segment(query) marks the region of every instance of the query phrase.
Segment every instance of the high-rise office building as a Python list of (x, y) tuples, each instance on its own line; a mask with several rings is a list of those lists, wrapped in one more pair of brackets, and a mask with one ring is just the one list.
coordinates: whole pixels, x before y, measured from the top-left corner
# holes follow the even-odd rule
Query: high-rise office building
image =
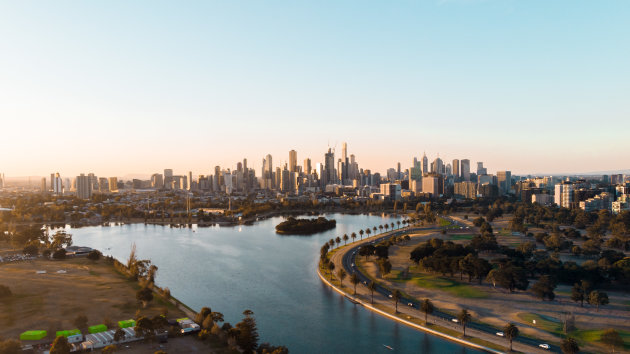
[(327, 185), (336, 183), (335, 168), (335, 163), (334, 152), (329, 148), (327, 153), (325, 154), (324, 169), (324, 177), (322, 180), (324, 188)]
[(500, 194), (504, 195), (509, 193), (511, 189), (512, 182), (511, 175), (511, 171), (497, 171), (497, 182)]
[(59, 195), (63, 194), (63, 183), (59, 173), (56, 173), (54, 176), (53, 185), (52, 189), (54, 194)]
[(110, 192), (114, 192), (118, 190), (118, 182), (117, 177), (109, 177), (109, 188)]
[(462, 159), (460, 163), (461, 165), (461, 177), (463, 181), (470, 181), (470, 160), (466, 159)]
[(151, 184), (152, 188), (157, 189), (163, 189), (164, 187), (164, 182), (163, 175), (158, 173), (156, 173), (151, 176)]
[(80, 175), (76, 177), (76, 193), (78, 198), (81, 199), (88, 199), (91, 197), (92, 187), (89, 176), (83, 175), (85, 174), (80, 174)]
[(103, 177), (100, 177), (99, 180), (99, 192), (104, 193), (108, 191), (109, 191), (109, 186), (108, 179)]
[(345, 142), (343, 142), (342, 147), (342, 161), (345, 163), (348, 157), (347, 152), (347, 143)]
[(273, 166), (272, 157), (269, 153), (263, 160), (263, 163), (262, 176), (261, 176), (263, 184), (262, 188), (269, 189), (273, 189), (274, 187), (273, 174)]
[(50, 175), (50, 191), (53, 192), (54, 192), (55, 176), (54, 172), (53, 174), (52, 172)]
[(428, 159), (426, 155), (426, 153), (424, 153), (422, 159), (422, 173), (423, 175), (429, 173), (428, 166)]
[(297, 159), (297, 153), (295, 150), (291, 150), (289, 153), (289, 171), (292, 172), (298, 172)]
[(487, 174), (487, 168), (484, 168), (483, 166), (483, 162), (478, 162), (477, 165), (477, 175), (483, 175)]
[(460, 161), (457, 159), (453, 159), (452, 164), (452, 175), (453, 175), (455, 180), (457, 181), (461, 177), (460, 170)]
[(186, 183), (187, 181), (187, 190), (192, 190), (192, 180), (193, 182), (192, 175), (192, 171), (189, 171), (188, 173), (188, 177)]
[(41, 180), (41, 186), (40, 188), (42, 193), (48, 192), (47, 191), (47, 186), (46, 179), (44, 176)]
[(445, 173), (444, 169), (444, 165), (442, 159), (438, 157), (431, 163), (431, 171), (432, 173), (443, 174)]
[(312, 173), (311, 159), (309, 158), (308, 158), (304, 160), (304, 173), (308, 175)]
[(442, 176), (436, 173), (432, 173), (424, 176), (422, 180), (422, 193), (430, 193), (432, 198), (436, 198), (444, 193), (444, 181)]

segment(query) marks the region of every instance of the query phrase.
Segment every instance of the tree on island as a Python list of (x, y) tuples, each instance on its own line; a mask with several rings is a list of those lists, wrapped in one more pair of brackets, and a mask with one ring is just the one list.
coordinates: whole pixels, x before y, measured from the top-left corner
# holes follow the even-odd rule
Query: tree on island
[(468, 309), (463, 309), (458, 313), (457, 318), (458, 320), (462, 326), (463, 330), (463, 334), (464, 338), (466, 336), (465, 332), (467, 323), (472, 319), (472, 318), (471, 314), (466, 310)]
[(397, 288), (392, 294), (392, 298), (395, 302), (395, 313), (398, 313), (397, 306), (402, 296), (400, 291)]
[(350, 281), (354, 286), (354, 295), (356, 295), (356, 287), (359, 282), (360, 284), (360, 280), (356, 272), (353, 272), (350, 277)]
[(376, 288), (376, 283), (374, 281), (370, 281), (370, 282), (367, 286), (371, 293), (371, 302), (373, 305), (374, 301), (373, 303), (374, 296), (374, 292)]
[(512, 323), (508, 323), (503, 329), (504, 334), (506, 338), (509, 342), (509, 350), (511, 353), (512, 349), (512, 343), (515, 338), (519, 335), (519, 328)]
[(425, 313), (425, 325), (428, 325), (428, 315), (433, 313), (435, 308), (432, 302), (427, 298), (422, 301), (420, 306), (421, 310), (421, 311)]

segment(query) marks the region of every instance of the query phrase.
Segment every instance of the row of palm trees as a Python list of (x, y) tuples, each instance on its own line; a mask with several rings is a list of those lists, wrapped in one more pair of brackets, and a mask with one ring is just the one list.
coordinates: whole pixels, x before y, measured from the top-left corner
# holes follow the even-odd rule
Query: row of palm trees
[[(361, 241), (364, 234), (369, 238), (372, 233), (377, 234), (377, 231), (383, 232), (383, 228), (386, 232), (390, 230), (390, 226), (393, 231), (397, 225), (399, 230), (401, 228), (401, 224), (404, 225), (412, 225), (419, 220), (415, 218), (410, 218), (402, 220), (398, 220), (395, 222), (387, 223), (369, 228), (369, 227), (364, 230), (363, 229), (358, 231)], [(354, 243), (357, 237), (357, 232), (353, 232), (349, 235), (345, 234), (341, 237), (336, 237), (335, 239), (331, 239), (327, 242), (332, 249), (336, 244), (338, 248), (343, 240), (345, 246), (351, 238)]]

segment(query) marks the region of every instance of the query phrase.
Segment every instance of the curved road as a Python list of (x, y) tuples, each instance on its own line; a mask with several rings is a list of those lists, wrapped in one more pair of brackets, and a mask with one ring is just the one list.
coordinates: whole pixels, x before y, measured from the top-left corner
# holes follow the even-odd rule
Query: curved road
[[(361, 245), (352, 246), (345, 251), (342, 258), (342, 264), (347, 274), (357, 273), (362, 284), (367, 285), (371, 280), (368, 276), (362, 273), (355, 265), (355, 259), (359, 250)], [(414, 232), (434, 230), (439, 230), (443, 227), (433, 226), (431, 227), (410, 227), (391, 232), (385, 235), (374, 238), (367, 243), (375, 244), (393, 237), (403, 235)], [(485, 333), (492, 336), (496, 336), (496, 334), (499, 330), (491, 326), (474, 322), (469, 322), (466, 328), (471, 328)], [(537, 352), (542, 350), (539, 346), (541, 342), (530, 338), (518, 336), (513, 341), (533, 347)], [(401, 297), (399, 303), (420, 310), (420, 305), (417, 300), (404, 297)], [(433, 311), (433, 316), (444, 320), (451, 323), (456, 317), (450, 314), (437, 310)], [(375, 281), (376, 287), (375, 292), (381, 293), (384, 297), (389, 298), (392, 292)], [(560, 348), (551, 344), (548, 352), (560, 352)], [(465, 225), (461, 225), (455, 221), (449, 218), (455, 225), (467, 228)]]

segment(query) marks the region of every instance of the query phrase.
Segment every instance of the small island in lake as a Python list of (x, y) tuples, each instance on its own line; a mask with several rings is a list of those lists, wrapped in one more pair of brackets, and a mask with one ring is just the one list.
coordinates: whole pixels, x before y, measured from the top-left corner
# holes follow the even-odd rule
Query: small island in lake
[(329, 220), (323, 217), (319, 217), (316, 219), (297, 219), (293, 217), (289, 217), (287, 220), (281, 223), (276, 226), (276, 232), (280, 234), (294, 234), (305, 235), (312, 234), (332, 229), (336, 227), (336, 219)]

